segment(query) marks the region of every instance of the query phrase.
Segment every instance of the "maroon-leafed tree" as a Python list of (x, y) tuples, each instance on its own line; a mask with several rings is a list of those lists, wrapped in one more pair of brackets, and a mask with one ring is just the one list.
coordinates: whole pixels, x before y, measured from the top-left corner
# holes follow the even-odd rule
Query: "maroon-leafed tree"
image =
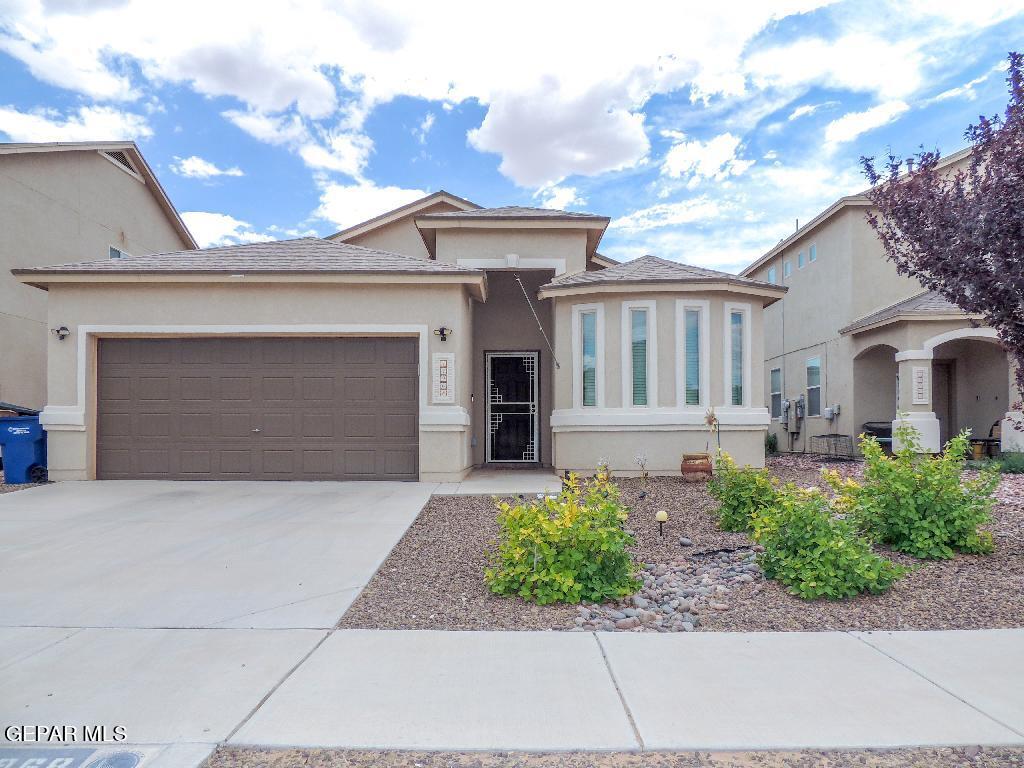
[(860, 159), (872, 187), (868, 194), (876, 210), (866, 216), (900, 273), (911, 276), (969, 313), (982, 315), (1017, 362), (1017, 383), (1024, 392), (1024, 55), (1011, 52), (1008, 66), (1009, 103), (1003, 116), (982, 117), (964, 132), (973, 149), (967, 168), (952, 175), (939, 169), (939, 153), (921, 150), (903, 169), (903, 163), (891, 154), (884, 166), (876, 170), (873, 158)]

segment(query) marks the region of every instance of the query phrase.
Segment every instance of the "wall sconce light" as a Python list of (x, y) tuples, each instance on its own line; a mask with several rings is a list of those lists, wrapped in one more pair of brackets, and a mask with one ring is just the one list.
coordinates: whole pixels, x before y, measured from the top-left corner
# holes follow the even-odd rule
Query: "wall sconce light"
[(453, 329), (442, 326), (433, 331), (434, 335), (438, 336), (442, 342), (447, 341), (448, 336), (453, 334)]
[(62, 341), (70, 335), (70, 330), (65, 326), (61, 326), (50, 330), (59, 341)]

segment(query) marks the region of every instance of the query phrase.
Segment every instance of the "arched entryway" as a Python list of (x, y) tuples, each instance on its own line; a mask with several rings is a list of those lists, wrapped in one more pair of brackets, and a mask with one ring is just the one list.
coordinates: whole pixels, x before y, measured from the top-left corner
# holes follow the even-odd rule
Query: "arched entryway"
[(1000, 424), (1009, 408), (1009, 367), (1006, 353), (994, 339), (986, 337), (978, 338), (961, 337), (935, 345), (932, 349), (932, 406), (940, 425), (940, 440), (942, 444), (966, 427), (976, 439), (996, 439), (1000, 433)]
[(865, 424), (875, 422), (890, 423), (896, 418), (898, 401), (898, 365), (896, 358), (897, 349), (888, 345), (880, 344), (868, 348), (859, 353), (853, 360), (853, 381), (854, 429), (857, 434), (862, 433)]

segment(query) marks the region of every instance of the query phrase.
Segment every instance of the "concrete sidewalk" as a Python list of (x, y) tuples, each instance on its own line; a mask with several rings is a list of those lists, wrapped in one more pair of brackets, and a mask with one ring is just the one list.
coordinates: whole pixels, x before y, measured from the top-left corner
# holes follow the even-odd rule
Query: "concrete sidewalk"
[(1024, 711), (1020, 694), (1024, 681), (1024, 630), (880, 633), (733, 633), (651, 634), (617, 633), (374, 631), (337, 631), (276, 691), (230, 739), (231, 744), (463, 750), (722, 750), (1024, 744)]
[[(4, 629), (14, 658), (0, 668), (0, 719), (6, 722), (68, 723), (125, 724), (134, 744), (147, 745), (154, 758), (142, 766), (197, 765), (218, 742), (234, 745), (451, 750), (579, 751), (815, 749), (949, 745), (1024, 745), (1024, 630), (875, 633), (731, 633), (655, 634), (614, 633), (180, 629), (62, 630), (51, 628)], [(235, 664), (213, 663), (231, 656)]]

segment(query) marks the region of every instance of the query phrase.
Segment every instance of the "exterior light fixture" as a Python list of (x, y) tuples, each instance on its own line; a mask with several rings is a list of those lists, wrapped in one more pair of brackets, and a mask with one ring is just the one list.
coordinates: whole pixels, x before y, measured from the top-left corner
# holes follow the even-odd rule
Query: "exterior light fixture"
[(55, 328), (51, 329), (51, 333), (60, 341), (62, 341), (68, 337), (71, 332), (67, 327), (62, 325), (62, 326)]
[(664, 510), (660, 510), (655, 513), (655, 518), (658, 523), (659, 527), (659, 536), (663, 536), (663, 528), (664, 524), (668, 519), (668, 512)]
[(442, 342), (447, 341), (448, 336), (453, 334), (453, 329), (442, 326), (433, 331), (434, 335), (438, 336)]

